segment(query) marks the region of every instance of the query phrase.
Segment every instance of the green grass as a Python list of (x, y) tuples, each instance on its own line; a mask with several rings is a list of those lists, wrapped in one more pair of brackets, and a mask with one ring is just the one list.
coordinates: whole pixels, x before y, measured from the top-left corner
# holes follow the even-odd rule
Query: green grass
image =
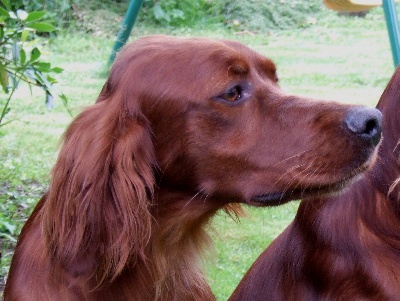
[[(254, 34), (239, 34), (214, 26), (199, 30), (191, 29), (135, 28), (131, 39), (147, 34), (160, 33), (187, 36), (205, 36), (238, 40), (271, 58), (277, 63), (281, 86), (287, 91), (319, 98), (360, 104), (375, 105), (394, 71), (388, 38), (381, 8), (376, 10), (365, 19), (354, 19), (340, 18), (331, 13), (324, 19), (319, 20), (315, 26), (304, 30), (279, 31)], [(48, 185), (48, 174), (55, 160), (59, 138), (71, 120), (61, 103), (51, 112), (44, 107), (44, 96), (41, 90), (33, 89), (32, 95), (26, 86), (21, 85), (11, 103), (11, 112), (8, 116), (13, 122), (4, 127), (0, 127), (0, 247), (3, 257), (0, 267), (0, 278), (6, 275), (12, 252), (13, 242), (34, 205)], [(249, 267), (263, 250), (294, 218), (298, 202), (275, 208), (249, 208), (247, 217), (237, 223), (222, 213), (214, 218), (210, 230), (215, 242), (215, 252), (206, 260), (206, 273), (218, 300), (226, 300)], [(72, 111), (76, 114), (85, 106), (94, 102), (105, 80), (104, 71), (114, 40), (108, 37), (74, 33), (66, 31), (49, 43), (43, 53), (47, 60), (66, 70), (59, 76), (61, 90), (68, 96)], [(3, 94), (0, 98), (0, 104), (6, 98)]]
[(287, 225), (292, 221), (298, 206), (298, 202), (293, 202), (278, 208), (252, 208), (246, 207), (247, 217), (240, 219), (240, 222), (235, 221), (223, 213), (218, 214), (214, 219), (211, 228), (212, 237), (215, 243), (215, 251), (206, 263), (209, 282), (218, 300), (226, 300), (231, 294), (233, 290), (254, 261), (258, 256)]

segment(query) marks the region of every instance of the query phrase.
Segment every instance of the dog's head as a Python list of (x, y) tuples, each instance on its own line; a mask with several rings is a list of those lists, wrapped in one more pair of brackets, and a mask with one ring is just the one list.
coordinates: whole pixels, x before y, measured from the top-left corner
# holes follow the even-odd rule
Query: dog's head
[(313, 100), (284, 93), (279, 86), (275, 63), (238, 42), (203, 39), (184, 39), (162, 36), (154, 36), (141, 39), (125, 47), (117, 59), (99, 101), (105, 100), (110, 106), (117, 105), (126, 118), (137, 118), (139, 114), (152, 134), (155, 156), (160, 173), (160, 184), (191, 192), (199, 192), (211, 199), (218, 196), (219, 200), (270, 205), (297, 198), (303, 198), (340, 190), (352, 179), (370, 165), (374, 150), (380, 138), (381, 118), (379, 111), (373, 109)]

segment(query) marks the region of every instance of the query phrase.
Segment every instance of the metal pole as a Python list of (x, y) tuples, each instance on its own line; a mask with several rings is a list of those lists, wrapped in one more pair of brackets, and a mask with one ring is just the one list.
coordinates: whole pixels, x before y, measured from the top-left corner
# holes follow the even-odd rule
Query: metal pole
[(390, 41), (394, 65), (396, 68), (400, 62), (400, 31), (397, 13), (395, 4), (393, 0), (383, 0), (383, 5), (386, 22)]
[(127, 11), (121, 28), (118, 35), (111, 54), (109, 60), (109, 62), (110, 66), (113, 62), (115, 58), (116, 54), (120, 49), (123, 45), (124, 46), (130, 34), (142, 4), (143, 0), (131, 0)]

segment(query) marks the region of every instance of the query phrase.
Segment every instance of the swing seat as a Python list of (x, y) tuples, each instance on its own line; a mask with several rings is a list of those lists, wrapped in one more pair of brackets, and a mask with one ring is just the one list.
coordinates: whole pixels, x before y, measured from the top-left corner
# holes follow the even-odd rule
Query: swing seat
[(343, 12), (357, 12), (366, 11), (378, 6), (382, 5), (382, 0), (323, 0), (324, 3), (326, 7), (332, 10)]

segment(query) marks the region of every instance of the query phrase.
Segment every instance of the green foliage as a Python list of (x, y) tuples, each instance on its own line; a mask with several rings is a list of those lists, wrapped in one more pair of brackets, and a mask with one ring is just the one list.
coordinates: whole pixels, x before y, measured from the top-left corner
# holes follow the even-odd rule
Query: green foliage
[(10, 109), (9, 105), (12, 97), (20, 82), (23, 81), (30, 85), (39, 86), (45, 91), (46, 106), (53, 107), (53, 97), (57, 95), (61, 98), (67, 109), (67, 99), (65, 95), (55, 89), (53, 85), (58, 82), (49, 74), (62, 72), (62, 69), (58, 67), (52, 67), (50, 63), (46, 62), (41, 59), (41, 42), (36, 33), (49, 33), (56, 29), (54, 25), (48, 21), (42, 21), (47, 11), (34, 11), (29, 13), (20, 9), (15, 12), (11, 10), (11, 6), (8, 0), (1, 0), (2, 6), (0, 6), (0, 37), (0, 85), (3, 91), (6, 95), (6, 98), (0, 102), (0, 126), (4, 125), (4, 119)]
[[(138, 23), (149, 27), (160, 26), (167, 28), (201, 28), (218, 25), (236, 30), (265, 31), (280, 29), (305, 28), (313, 25), (324, 12), (322, 1), (318, 0), (307, 1), (303, 0), (215, 0), (144, 0), (138, 19)], [(83, 31), (108, 36), (116, 35), (129, 5), (130, 0), (15, 0), (12, 8), (30, 10), (47, 10), (51, 16), (57, 17), (59, 26), (72, 26), (79, 31)]]
[(308, 27), (316, 22), (316, 18), (321, 15), (323, 8), (322, 1), (318, 0), (311, 0), (307, 1), (297, 0), (283, 0), (277, 1), (255, 0), (230, 0), (225, 2), (223, 13), (226, 19), (226, 24), (231, 28), (243, 30), (264, 30), (279, 29), (302, 28)]
[(196, 1), (188, 0), (164, 0), (162, 1), (146, 0), (143, 3), (141, 12), (139, 16), (141, 20), (147, 23), (152, 23), (158, 25), (174, 27), (193, 27), (200, 24), (222, 21), (221, 11), (223, 4), (222, 0), (200, 0)]
[(98, 8), (92, 11), (83, 6), (75, 7), (74, 13), (75, 21), (75, 26), (71, 27), (78, 32), (84, 32), (92, 34), (96, 36), (100, 36), (111, 39), (115, 38), (121, 27), (123, 19), (124, 13), (120, 15), (114, 12), (110, 11), (106, 9)]
[(51, 18), (56, 21), (59, 26), (63, 26), (70, 22), (73, 18), (73, 10), (70, 9), (76, 1), (74, 0), (12, 0), (11, 6), (11, 10), (17, 11), (19, 9), (27, 11), (47, 11), (47, 15)]
[[(115, 38), (122, 24), (123, 19), (126, 13), (130, 0), (124, 0), (120, 1), (112, 0), (104, 0), (100, 1), (86, 0), (70, 0), (72, 3), (72, 14), (73, 20), (65, 24), (68, 29), (78, 32), (85, 32), (90, 33), (96, 36), (102, 36), (108, 38)], [(52, 0), (55, 1), (62, 1), (60, 0)]]
[(302, 28), (308, 27), (316, 22), (316, 20), (323, 12), (323, 6), (320, 0), (312, 0), (308, 1), (300, 0), (282, 0), (278, 1), (254, 0), (201, 0), (197, 1), (185, 0), (165, 0), (161, 1), (145, 0), (143, 4), (142, 10), (139, 16), (141, 21), (147, 24), (153, 24), (172, 27), (198, 27), (204, 25), (219, 23), (223, 26), (237, 30), (246, 30), (257, 31), (279, 29)]
[(4, 191), (0, 199), (0, 238), (5, 239), (5, 241), (9, 241), (10, 244), (15, 243), (23, 225), (21, 222), (25, 222), (32, 210), (32, 206), (36, 203), (37, 193), (43, 193), (43, 188), (40, 184), (34, 183), (27, 183), (26, 187), (13, 190), (6, 189), (7, 185), (6, 184), (0, 185), (0, 193)]

